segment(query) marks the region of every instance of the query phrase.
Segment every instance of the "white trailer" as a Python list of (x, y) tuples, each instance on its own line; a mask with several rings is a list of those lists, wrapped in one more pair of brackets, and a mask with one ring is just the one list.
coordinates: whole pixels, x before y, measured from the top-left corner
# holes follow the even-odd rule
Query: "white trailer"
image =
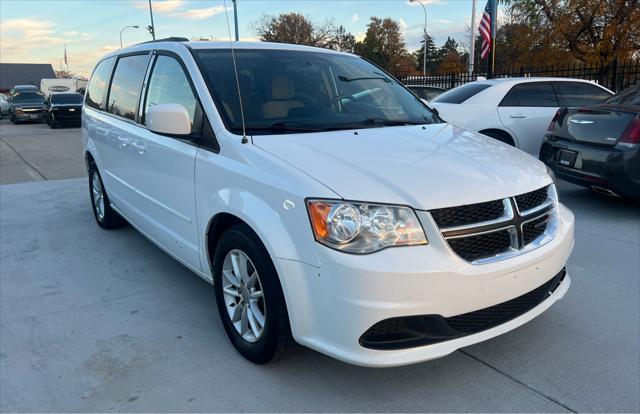
[(42, 79), (41, 81), (40, 90), (47, 96), (52, 93), (61, 92), (76, 92), (79, 90), (85, 90), (88, 81), (80, 78), (50, 78), (48, 79)]

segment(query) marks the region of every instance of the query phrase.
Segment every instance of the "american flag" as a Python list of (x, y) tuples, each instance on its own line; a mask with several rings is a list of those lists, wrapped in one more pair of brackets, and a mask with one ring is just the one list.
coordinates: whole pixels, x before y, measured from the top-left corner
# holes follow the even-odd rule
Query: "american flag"
[(489, 53), (491, 46), (491, 18), (492, 20), (491, 11), (491, 0), (488, 0), (485, 8), (483, 14), (479, 27), (479, 31), (483, 38), (481, 54), (482, 59), (486, 58)]

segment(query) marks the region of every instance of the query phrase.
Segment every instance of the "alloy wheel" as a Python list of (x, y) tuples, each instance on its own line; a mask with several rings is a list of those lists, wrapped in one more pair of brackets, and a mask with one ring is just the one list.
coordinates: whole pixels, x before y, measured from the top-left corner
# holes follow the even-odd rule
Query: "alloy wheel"
[(100, 221), (104, 221), (105, 210), (104, 193), (103, 189), (98, 173), (94, 171), (92, 175), (92, 198), (97, 216)]
[(222, 291), (226, 309), (230, 319), (237, 333), (246, 341), (252, 343), (257, 342), (261, 337), (264, 331), (266, 310), (262, 285), (257, 270), (248, 256), (240, 250), (234, 249), (227, 253), (222, 268)]

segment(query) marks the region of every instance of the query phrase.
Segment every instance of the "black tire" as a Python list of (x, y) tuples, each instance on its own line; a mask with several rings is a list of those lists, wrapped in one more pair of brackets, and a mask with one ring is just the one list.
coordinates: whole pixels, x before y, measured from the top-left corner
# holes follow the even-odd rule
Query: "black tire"
[(11, 114), (10, 117), (10, 121), (14, 124), (19, 124), (19, 122), (13, 114)]
[(490, 137), (507, 144), (515, 147), (515, 143), (511, 136), (507, 133), (503, 131), (497, 130), (490, 130), (486, 131), (482, 131), (481, 133), (485, 135)]
[[(100, 174), (94, 161), (90, 161), (88, 170), (89, 178), (89, 193), (93, 213), (97, 223), (102, 229), (113, 229), (123, 227), (127, 222), (114, 210), (111, 208), (108, 196), (104, 187)], [(102, 190), (103, 198), (103, 205), (102, 207), (104, 211), (102, 215), (98, 213), (98, 209), (96, 205), (96, 201), (94, 195), (94, 177), (95, 175)]]
[[(264, 364), (278, 360), (284, 356), (293, 344), (286, 304), (278, 275), (269, 254), (257, 235), (246, 224), (235, 224), (223, 233), (214, 254), (213, 267), (214, 291), (219, 314), (226, 333), (237, 351), (247, 359), (257, 364)], [(258, 274), (263, 293), (265, 310), (265, 321), (262, 334), (256, 342), (250, 342), (244, 339), (236, 329), (227, 310), (223, 294), (223, 288), (222, 271), (225, 258), (233, 250), (239, 250), (248, 256)]]

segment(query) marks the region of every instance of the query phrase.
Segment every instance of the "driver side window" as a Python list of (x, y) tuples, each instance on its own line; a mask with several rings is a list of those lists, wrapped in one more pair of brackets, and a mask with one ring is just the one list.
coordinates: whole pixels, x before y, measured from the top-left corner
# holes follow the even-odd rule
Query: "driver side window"
[(187, 110), (192, 124), (192, 132), (198, 133), (201, 129), (202, 123), (202, 110), (198, 101), (194, 94), (186, 74), (178, 61), (170, 56), (159, 55), (155, 63), (149, 82), (144, 109), (144, 118), (143, 123), (146, 123), (146, 115), (150, 107), (159, 104), (180, 104)]

